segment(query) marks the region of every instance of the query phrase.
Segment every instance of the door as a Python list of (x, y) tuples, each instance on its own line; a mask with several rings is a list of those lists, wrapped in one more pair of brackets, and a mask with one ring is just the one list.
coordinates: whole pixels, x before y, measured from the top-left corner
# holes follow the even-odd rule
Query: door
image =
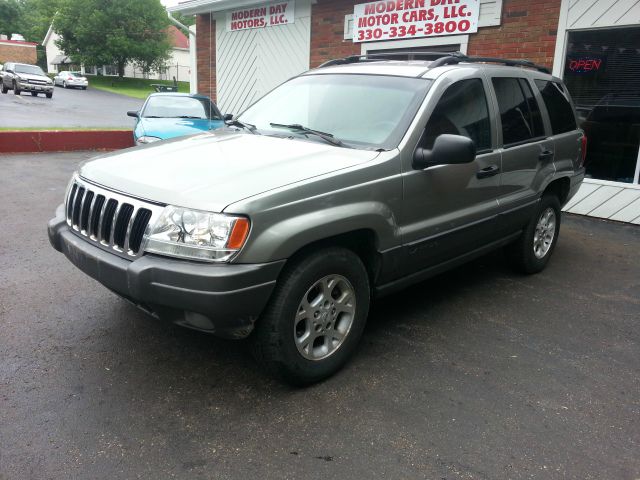
[(491, 75), (491, 81), (499, 111), (499, 139), (502, 155), (502, 171), (498, 201), (500, 205), (501, 215), (499, 226), (500, 231), (505, 234), (514, 232), (522, 228), (529, 219), (539, 198), (545, 179), (554, 174), (554, 140), (547, 136), (540, 108), (534, 95), (530, 79), (524, 72), (522, 77), (514, 77), (512, 71), (504, 74), (496, 73)]
[(403, 166), (404, 194), (401, 223), (408, 273), (426, 269), (486, 245), (495, 239), (495, 228), (500, 166), (500, 153), (494, 150), (494, 136), (492, 132), (493, 115), (486, 95), (487, 83), (474, 73), (459, 71), (451, 73), (458, 78), (444, 78), (434, 85), (430, 98), (438, 98), (434, 110), (425, 112), (425, 127), (417, 146), (430, 149), (439, 134), (463, 135), (473, 140), (477, 150), (477, 157), (472, 163), (455, 165), (440, 165), (421, 170), (413, 170), (410, 165), (414, 150), (408, 150)]

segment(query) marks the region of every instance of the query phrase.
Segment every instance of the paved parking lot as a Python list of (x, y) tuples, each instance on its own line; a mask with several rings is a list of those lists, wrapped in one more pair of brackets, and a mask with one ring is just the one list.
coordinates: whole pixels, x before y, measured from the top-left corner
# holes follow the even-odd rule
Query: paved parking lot
[(117, 127), (132, 128), (135, 120), (125, 114), (129, 110), (137, 110), (144, 104), (142, 100), (90, 88), (85, 90), (56, 87), (52, 99), (47, 99), (42, 93), (35, 98), (28, 93), (23, 93), (17, 97), (11, 90), (6, 94), (0, 94), (0, 128), (13, 127), (29, 128), (36, 127), (102, 127), (113, 128)]
[(640, 228), (576, 217), (566, 217), (558, 247), (547, 271), (529, 278), (511, 273), (499, 252), (376, 303), (359, 352), (345, 370), (322, 384), (296, 391), (264, 377), (241, 343), (228, 342), (154, 321), (130, 306), (78, 271), (48, 244), (45, 228), (76, 164), (88, 157), (87, 153), (0, 157), (0, 265), (0, 479), (60, 478), (373, 479), (500, 479), (505, 478), (640, 479)]

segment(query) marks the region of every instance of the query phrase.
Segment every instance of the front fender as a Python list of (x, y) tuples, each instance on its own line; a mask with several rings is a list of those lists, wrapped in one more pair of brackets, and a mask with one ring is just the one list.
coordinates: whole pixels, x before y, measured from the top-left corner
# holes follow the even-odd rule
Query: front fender
[(276, 259), (286, 259), (309, 244), (339, 235), (361, 230), (367, 230), (372, 231), (375, 237), (375, 244), (378, 251), (382, 251), (393, 247), (399, 234), (394, 216), (391, 208), (381, 202), (371, 201), (364, 201), (317, 210), (285, 218), (278, 222), (270, 224), (268, 228), (261, 229), (260, 224), (254, 225), (250, 240), (241, 254), (237, 257), (236, 262), (247, 263), (260, 262), (263, 258)]

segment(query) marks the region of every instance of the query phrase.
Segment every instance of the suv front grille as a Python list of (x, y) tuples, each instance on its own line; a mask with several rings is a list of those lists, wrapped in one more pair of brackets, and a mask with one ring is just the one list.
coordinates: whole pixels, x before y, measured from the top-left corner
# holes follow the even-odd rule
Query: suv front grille
[(75, 233), (87, 239), (104, 249), (130, 259), (141, 256), (144, 250), (142, 245), (145, 235), (163, 209), (163, 206), (125, 196), (102, 188), (75, 177), (65, 201), (65, 208), (67, 223)]

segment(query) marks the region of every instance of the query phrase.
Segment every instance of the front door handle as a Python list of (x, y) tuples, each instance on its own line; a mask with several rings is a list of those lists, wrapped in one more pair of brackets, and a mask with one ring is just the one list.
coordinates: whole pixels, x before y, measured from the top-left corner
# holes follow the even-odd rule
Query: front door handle
[(549, 150), (544, 150), (539, 156), (539, 160), (542, 161), (550, 160), (553, 158), (554, 154), (554, 152)]
[(480, 179), (491, 177), (497, 175), (500, 171), (500, 167), (497, 165), (491, 165), (485, 168), (484, 168), (477, 172), (476, 176), (479, 180)]

